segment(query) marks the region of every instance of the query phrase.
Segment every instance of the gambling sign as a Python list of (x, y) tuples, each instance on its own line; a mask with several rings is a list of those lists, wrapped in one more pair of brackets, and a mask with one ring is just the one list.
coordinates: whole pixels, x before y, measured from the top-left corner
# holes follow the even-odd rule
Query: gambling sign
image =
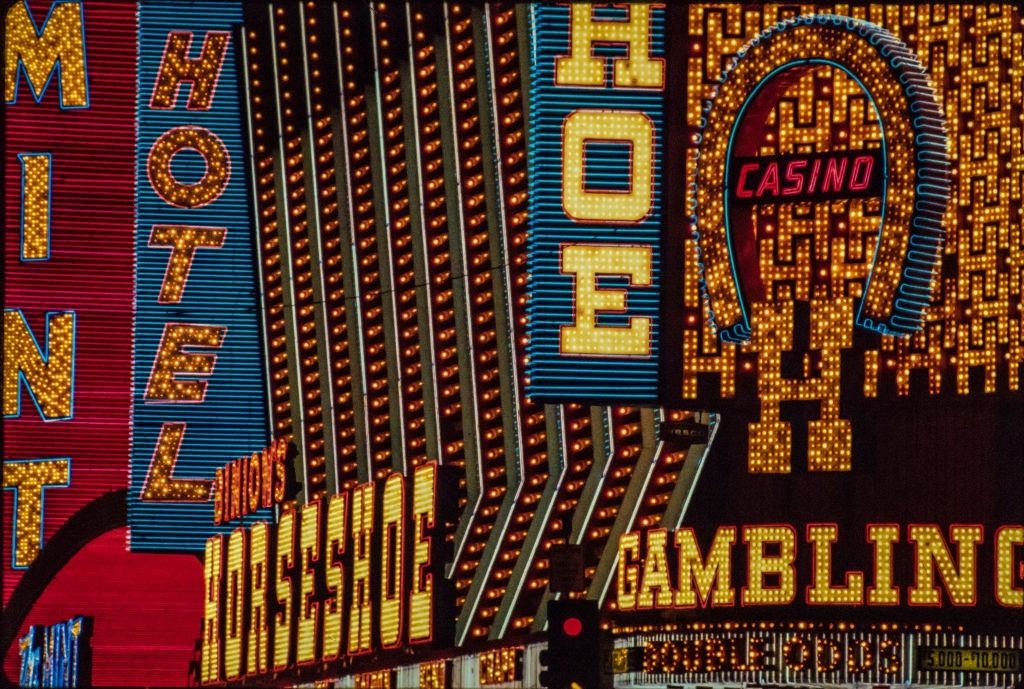
[[(660, 8), (633, 4), (628, 11), (602, 4), (533, 12), (533, 199), (530, 252), (530, 393), (541, 400), (557, 402), (661, 403), (675, 413), (703, 408), (718, 412), (717, 430), (688, 503), (646, 530), (624, 531), (618, 552), (619, 622), (697, 619), (752, 624), (767, 620), (850, 620), (923, 625), (969, 618), (981, 631), (1010, 629), (1018, 622), (1024, 588), (1020, 470), (1024, 378), (1019, 270), (1021, 197), (1014, 175), (1021, 148), (1007, 144), (1022, 113), (1012, 75), (1023, 66), (1017, 50), (1001, 51), (1002, 63), (935, 58), (938, 43), (980, 56), (993, 51), (1007, 33), (1019, 42), (1019, 12), (983, 15), (966, 6), (941, 18), (932, 7), (898, 19), (887, 8), (850, 8), (851, 17), (825, 13), (792, 17), (788, 8), (703, 5), (667, 11), (667, 25), (687, 28), (667, 37), (656, 30)], [(652, 213), (663, 225), (661, 240), (641, 248), (627, 214), (612, 204), (645, 187), (637, 178), (615, 188), (598, 171), (644, 169), (642, 155), (615, 169), (606, 133), (579, 134), (576, 119), (600, 95), (602, 113), (617, 104), (608, 95), (647, 82), (623, 78), (641, 56), (664, 61), (663, 98), (686, 113), (655, 127)], [(585, 40), (596, 81), (589, 91), (562, 86), (560, 72)], [(651, 287), (662, 294), (660, 320), (645, 321), (640, 307), (650, 265)], [(579, 192), (602, 192), (604, 224), (578, 210)], [(645, 352), (658, 352), (657, 385), (646, 387)], [(661, 137), (685, 155), (659, 159)], [(715, 572), (736, 585), (714, 594)], [(650, 16), (649, 31), (627, 28)]]
[[(962, 625), (978, 633), (1017, 632), (1024, 599), (1024, 486), (1020, 480), (1022, 395), (1019, 279), (1010, 264), (1021, 255), (1015, 237), (989, 234), (994, 226), (1014, 226), (1021, 199), (1016, 191), (988, 196), (993, 208), (971, 194), (973, 174), (993, 188), (1008, 189), (1009, 151), (990, 151), (997, 164), (983, 164), (977, 142), (967, 141), (980, 113), (969, 104), (973, 84), (985, 83), (992, 93), (1012, 93), (1012, 81), (981, 64), (963, 63), (957, 76), (917, 59), (933, 44), (914, 40), (929, 15), (925, 9), (904, 26), (878, 12), (854, 10), (857, 18), (825, 14), (783, 18), (775, 8), (749, 15), (703, 6), (692, 11), (685, 48), (688, 85), (705, 82), (707, 99), (688, 102), (690, 247), (679, 312), (706, 320), (682, 327), (680, 367), (678, 406), (719, 410), (719, 423), (685, 514), (674, 523), (626, 533), (620, 541), (618, 608), (624, 619), (653, 619), (671, 608), (673, 619), (730, 624), (799, 623), (918, 626)], [(945, 18), (933, 35), (955, 44), (963, 21), (982, 21), (966, 10)], [(1008, 99), (993, 124), (1018, 120), (1022, 111)], [(1019, 17), (1010, 12), (994, 20), (1002, 29), (1019, 32)]]
[[(833, 546), (841, 541), (837, 524), (807, 524), (802, 534), (791, 524), (764, 524), (718, 527), (710, 544), (700, 546), (693, 528), (683, 528), (670, 535), (663, 529), (625, 533), (619, 541), (616, 610), (621, 611), (718, 607), (790, 606), (800, 597), (810, 606), (941, 606), (945, 600), (955, 606), (995, 605), (1012, 610), (1024, 608), (1024, 585), (1015, 565), (1024, 555), (1024, 524), (1003, 525), (987, 536), (983, 525), (958, 524), (946, 527), (935, 524), (910, 524), (905, 530), (895, 524), (870, 524), (865, 535), (873, 556), (870, 562), (861, 564), (859, 570), (837, 572), (833, 560)], [(909, 574), (904, 587), (894, 573)], [(995, 575), (979, 577), (979, 559), (981, 570)], [(911, 545), (896, 550), (896, 543)], [(739, 581), (733, 579), (734, 572), (740, 572)], [(907, 557), (907, 562), (896, 562), (899, 557)]]

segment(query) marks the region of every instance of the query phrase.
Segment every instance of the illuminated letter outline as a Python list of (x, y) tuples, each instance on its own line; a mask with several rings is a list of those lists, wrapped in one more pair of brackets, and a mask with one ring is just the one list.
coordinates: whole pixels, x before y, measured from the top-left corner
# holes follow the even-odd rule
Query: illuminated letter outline
[[(200, 226), (177, 224), (158, 224), (152, 225), (148, 246), (155, 249), (170, 248), (171, 252), (168, 258), (167, 265), (157, 298), (157, 304), (181, 304), (193, 264), (195, 263), (197, 251), (201, 248), (219, 249), (224, 247), (227, 237), (227, 227)], [(216, 245), (206, 244), (198, 244), (189, 251), (186, 258), (187, 262), (183, 273), (181, 289), (177, 299), (170, 299), (165, 297), (165, 292), (169, 291), (168, 283), (173, 281), (174, 259), (179, 247), (172, 241), (171, 243), (161, 242), (158, 236), (160, 230), (169, 228), (212, 231), (211, 234), (220, 231), (220, 243)]]
[(54, 316), (68, 314), (72, 315), (70, 382), (70, 394), (69, 415), (61, 417), (48, 417), (44, 414), (39, 402), (27, 379), (22, 371), (18, 370), (17, 411), (11, 415), (4, 414), (4, 418), (12, 419), (21, 417), (21, 411), (22, 386), (27, 391), (41, 418), (45, 422), (65, 421), (74, 419), (75, 370), (77, 339), (77, 312), (73, 310), (57, 311), (49, 311), (45, 313), (46, 351), (41, 348), (35, 334), (29, 326), (23, 310), (19, 308), (5, 308), (5, 313), (12, 312), (18, 313), (24, 324), (36, 348), (43, 355), (43, 359), (48, 365), (49, 355), (49, 330), (50, 321)]
[[(48, 261), (51, 257), (53, 178), (53, 167), (52, 152), (25, 152), (16, 154), (21, 164), (21, 197), (20, 220), (19, 260), (24, 263)], [(25, 221), (26, 199), (26, 158), (43, 156), (48, 159), (47, 207), (46, 230), (46, 255), (41, 257), (25, 257), (26, 242), (25, 231), (26, 225)]]
[[(170, 205), (178, 208), (195, 209), (206, 207), (219, 199), (228, 188), (232, 174), (230, 153), (222, 139), (209, 129), (197, 125), (185, 124), (169, 129), (158, 137), (151, 146), (147, 155), (146, 170), (151, 188), (158, 198)], [(183, 193), (187, 194), (192, 192), (205, 193), (201, 187), (211, 179), (210, 156), (192, 142), (186, 142), (166, 157), (166, 171), (168, 176), (177, 186), (175, 198), (168, 198), (154, 177), (154, 170), (161, 171), (157, 168), (161, 163), (160, 159), (153, 160), (153, 152), (170, 140), (169, 146), (177, 146), (173, 138), (179, 135), (185, 135), (195, 133), (208, 138), (201, 140), (203, 145), (210, 143), (214, 146), (219, 146), (219, 151), (225, 161), (226, 168), (224, 172), (222, 181), (214, 180), (219, 186), (212, 195), (208, 193), (193, 204), (177, 197)], [(202, 158), (205, 168), (203, 175), (199, 180), (193, 183), (181, 183), (174, 174), (172, 164), (174, 157), (186, 149), (194, 151)]]
[[(639, 110), (616, 110), (577, 108), (566, 115), (562, 125), (562, 205), (566, 216), (577, 223), (594, 223), (611, 225), (642, 224), (651, 215), (655, 202), (655, 186), (653, 175), (657, 138), (654, 122), (648, 114)], [(589, 189), (586, 182), (587, 158), (586, 148), (588, 143), (623, 144), (629, 147), (628, 166), (629, 188), (625, 190), (599, 188)], [(642, 123), (648, 133), (646, 150), (638, 150), (635, 139), (628, 133), (616, 137), (588, 134), (588, 130), (605, 120), (632, 119), (637, 124)], [(606, 209), (598, 212), (587, 210), (599, 205), (632, 203), (635, 199), (646, 203), (643, 213), (634, 212), (626, 214), (619, 208)]]
[[(227, 31), (211, 30), (204, 35), (202, 44), (199, 51), (199, 57), (195, 58), (190, 57), (195, 32), (188, 30), (168, 32), (166, 41), (158, 67), (152, 90), (148, 108), (156, 110), (174, 110), (181, 92), (181, 86), (186, 83), (189, 85), (189, 94), (186, 100), (186, 111), (196, 111), (211, 110), (215, 98), (216, 90), (225, 60), (231, 47), (230, 43), (231, 33)], [(225, 37), (226, 43), (217, 64), (215, 77), (210, 92), (209, 99), (210, 105), (205, 108), (192, 106), (193, 93), (196, 89), (195, 79), (179, 79), (175, 85), (171, 107), (166, 107), (156, 104), (156, 97), (168, 52), (176, 34), (188, 34), (187, 40), (184, 52), (188, 61), (200, 60), (205, 53), (210, 39), (219, 36)]]
[[(198, 503), (212, 502), (213, 479), (175, 477), (174, 472), (176, 468), (187, 427), (187, 422), (173, 422), (169, 421), (162, 423), (156, 437), (153, 453), (139, 493), (139, 500), (143, 502)], [(150, 491), (158, 490), (153, 484), (154, 478), (154, 471), (161, 463), (160, 452), (165, 433), (177, 433), (179, 428), (180, 433), (176, 442), (169, 469), (165, 477), (159, 477), (169, 484), (176, 484), (179, 490), (186, 488), (195, 488), (201, 490), (205, 485), (207, 496), (200, 498), (190, 498), (179, 495), (166, 498), (151, 495)]]
[[(653, 21), (654, 9), (663, 9), (665, 4), (657, 2), (611, 3), (614, 9), (626, 9), (626, 19), (598, 19), (594, 12), (596, 3), (569, 3), (568, 42), (568, 54), (557, 55), (553, 73), (554, 85), (561, 87), (601, 89), (606, 87), (607, 72), (611, 72), (610, 86), (618, 89), (659, 90), (665, 86), (665, 57), (651, 57), (649, 50), (646, 55), (632, 55), (632, 42), (627, 38), (589, 35), (588, 56), (580, 59), (587, 61), (602, 60), (601, 73), (600, 84), (585, 79), (573, 81), (570, 76), (560, 74), (563, 70), (568, 71), (577, 59), (574, 49), (576, 24), (588, 25), (588, 32), (616, 32), (620, 30), (628, 31), (634, 27), (634, 21), (646, 25), (648, 48), (653, 41), (650, 35), (650, 26)], [(658, 65), (658, 83), (636, 83), (636, 76), (631, 82), (625, 78), (633, 59), (642, 62)], [(609, 57), (595, 55), (593, 49), (596, 44), (626, 47), (626, 55)], [(632, 13), (634, 9), (643, 9), (647, 13), (642, 20)], [(588, 19), (576, 14), (577, 10), (589, 12)], [(608, 62), (612, 65), (609, 71)]]
[[(404, 588), (406, 582), (405, 561), (411, 553), (405, 548), (407, 515), (405, 478), (402, 474), (392, 473), (384, 482), (380, 498), (381, 505), (380, 512), (381, 541), (380, 556), (380, 592), (377, 609), (374, 613), (378, 619), (378, 637), (382, 648), (387, 650), (401, 648), (408, 614), (405, 602), (406, 592)], [(394, 558), (395, 564), (394, 571), (388, 566), (389, 554), (389, 518), (393, 516), (387, 509), (396, 505), (398, 518), (394, 520), (396, 537)], [(385, 630), (384, 614), (396, 608), (394, 629)], [(387, 597), (389, 575), (393, 576), (396, 583), (396, 592), (393, 598)], [(397, 500), (389, 505), (388, 498), (395, 498), (388, 491), (396, 490), (398, 495)], [(385, 634), (394, 631), (393, 639), (385, 639)]]
[[(295, 569), (297, 560), (295, 543), (298, 536), (296, 526), (296, 510), (282, 512), (277, 524), (274, 552), (274, 599), (269, 601), (273, 609), (270, 625), (273, 631), (273, 645), (270, 651), (270, 665), (274, 673), (286, 669), (295, 655), (294, 650), (296, 639), (295, 631), (297, 626), (296, 615)], [(284, 546), (289, 546), (286, 553)]]
[[(309, 666), (318, 660), (316, 652), (319, 640), (323, 635), (324, 619), (323, 610), (324, 604), (317, 594), (318, 570), (323, 570), (326, 559), (324, 555), (324, 525), (325, 511), (321, 500), (318, 498), (298, 508), (298, 548), (296, 577), (298, 581), (297, 603), (295, 614), (295, 661), (298, 666)], [(310, 532), (314, 532), (312, 542), (306, 542)]]
[[(572, 320), (559, 326), (559, 354), (568, 357), (631, 359), (652, 359), (654, 349), (652, 332), (655, 328), (652, 316), (634, 314), (629, 305), (630, 294), (636, 294), (635, 290), (650, 289), (654, 284), (654, 250), (652, 246), (640, 244), (612, 244), (595, 242), (563, 244), (559, 257), (559, 274), (573, 276)], [(623, 267), (616, 272), (593, 272), (593, 288), (586, 291), (590, 296), (607, 297), (622, 296), (622, 308), (607, 307), (602, 304), (592, 310), (593, 324), (580, 325), (580, 271), (566, 266), (566, 255), (586, 250), (614, 252), (629, 252), (646, 253), (647, 281), (643, 282), (644, 277)], [(575, 336), (566, 334), (584, 331), (584, 335), (574, 335), (583, 340), (588, 332), (626, 338), (638, 333), (645, 335), (636, 339), (646, 339), (646, 351), (610, 351), (614, 346), (605, 351), (576, 351), (568, 340)], [(602, 287), (597, 284), (600, 278), (623, 278), (627, 280), (625, 286)], [(597, 322), (599, 317), (608, 315), (626, 317), (625, 325), (612, 325)], [(627, 348), (620, 343), (621, 350)]]
[[(431, 643), (434, 639), (435, 616), (434, 577), (434, 530), (438, 518), (436, 501), (437, 495), (437, 460), (425, 462), (412, 471), (412, 499), (409, 506), (409, 515), (412, 521), (411, 530), (411, 547), (407, 556), (410, 561), (411, 577), (412, 582), (408, 594), (408, 612), (406, 623), (409, 645)], [(425, 617), (425, 623), (428, 628), (427, 634), (417, 635), (420, 617)], [(425, 481), (419, 477), (429, 474), (429, 490), (424, 493), (420, 491)], [(418, 551), (421, 545), (426, 548), (426, 559), (419, 560)], [(422, 598), (426, 598), (427, 614), (424, 616), (422, 606), (416, 605)], [(419, 509), (426, 506), (428, 510)]]
[[(731, 152), (745, 112), (765, 85), (783, 71), (827, 65), (840, 69), (861, 86), (879, 119), (885, 168), (880, 226), (864, 293), (857, 306), (855, 325), (885, 335), (907, 335), (922, 328), (923, 312), (932, 298), (934, 273), (940, 259), (945, 235), (941, 222), (951, 193), (944, 118), (919, 59), (889, 31), (866, 21), (830, 14), (806, 15), (779, 22), (748, 42), (731, 60), (703, 106), (695, 175), (688, 187), (688, 206), (698, 248), (701, 296), (709, 300), (712, 326), (724, 342), (743, 343), (749, 341), (751, 328), (740, 285), (730, 229), (727, 197)], [(891, 146), (910, 147), (913, 152), (905, 169), (887, 153)], [(800, 44), (808, 57), (792, 60), (778, 54), (786, 44)], [(724, 112), (721, 104), (731, 94), (742, 104), (736, 111)], [(886, 201), (905, 193), (913, 197), (912, 203), (894, 207)], [(850, 59), (859, 49), (875, 59), (860, 64)], [(895, 95), (884, 96), (884, 87), (896, 84)], [(707, 201), (698, 203), (698, 191), (707, 191)], [(886, 275), (877, 270), (879, 265), (891, 267)], [(726, 140), (726, 145), (708, 145)]]
[[(1003, 525), (996, 530), (993, 539), (993, 547), (995, 552), (994, 583), (995, 601), (1001, 606), (1011, 608), (1024, 608), (1024, 587), (1013, 587), (1013, 561), (1012, 557), (1015, 547), (1024, 546), (1024, 525)], [(1004, 562), (1001, 558), (1004, 537), (1009, 543), (1008, 551), (1010, 555)], [(1001, 581), (1005, 574), (1007, 582)]]
[[(39, 553), (45, 546), (45, 500), (47, 488), (56, 488), (67, 487), (71, 486), (72, 464), (72, 457), (43, 457), (31, 459), (4, 459), (2, 464), (30, 464), (45, 461), (66, 461), (68, 466), (67, 479), (64, 483), (44, 484), (40, 487), (39, 542)], [(17, 565), (17, 523), (19, 490), (17, 486), (9, 486), (3, 485), (3, 491), (11, 490), (13, 497), (13, 508), (11, 512), (15, 526), (12, 530), (11, 553), (11, 568), (15, 570), (27, 570), (31, 565)]]
[[(27, 0), (22, 0), (21, 3), (38, 38), (44, 34), (53, 13), (59, 6), (67, 4), (78, 5), (80, 16), (81, 39), (83, 58), (83, 70), (85, 77), (85, 102), (81, 105), (64, 105), (63, 81), (62, 76), (63, 60), (59, 59), (55, 61), (44, 84), (37, 93), (31, 80), (23, 60), (19, 58), (13, 79), (13, 99), (5, 102), (9, 105), (16, 104), (22, 73), (24, 73), (25, 80), (36, 104), (40, 103), (55, 73), (58, 74), (58, 107), (62, 110), (71, 110), (86, 109), (90, 108), (89, 91), (87, 44), (85, 38), (86, 17), (84, 3), (79, 0), (54, 0), (51, 5), (41, 27), (37, 27)], [(12, 11), (15, 6), (13, 3), (7, 12)], [(4, 59), (6, 73), (6, 53)]]
[(200, 680), (205, 683), (216, 682), (223, 676), (220, 671), (223, 649), (220, 632), (223, 620), (221, 612), (221, 592), (225, 571), (224, 553), (225, 547), (223, 535), (219, 534), (207, 538), (204, 550), (204, 618), (202, 627)]
[[(145, 404), (175, 405), (180, 404), (186, 404), (197, 405), (205, 402), (209, 384), (215, 375), (217, 352), (205, 352), (185, 351), (184, 347), (217, 350), (222, 348), (229, 331), (228, 327), (211, 324), (170, 321), (164, 324), (164, 328), (157, 346), (143, 397)], [(172, 384), (176, 382), (191, 382), (203, 384), (202, 394), (199, 400), (169, 399), (149, 396), (149, 392), (165, 343), (168, 332), (172, 326), (177, 326), (211, 328), (217, 328), (223, 331), (218, 345), (206, 345), (190, 343), (183, 343), (178, 350), (178, 356), (206, 356), (212, 359), (210, 373), (182, 371), (177, 369), (172, 370), (170, 378)], [(183, 379), (179, 379), (177, 375), (187, 376)]]
[(222, 654), (224, 669), (224, 676), (227, 681), (237, 680), (245, 677), (245, 667), (247, 658), (246, 603), (248, 592), (246, 579), (249, 567), (249, 529), (239, 526), (230, 533), (225, 550), (225, 566), (223, 572), (225, 591), (221, 631), (223, 635)]

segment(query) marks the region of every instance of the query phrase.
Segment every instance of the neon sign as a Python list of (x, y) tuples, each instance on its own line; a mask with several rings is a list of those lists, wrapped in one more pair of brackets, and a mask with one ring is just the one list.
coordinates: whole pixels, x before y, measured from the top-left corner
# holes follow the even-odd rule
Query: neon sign
[(942, 223), (950, 187), (944, 118), (921, 64), (905, 45), (884, 29), (864, 21), (833, 15), (812, 15), (781, 22), (742, 47), (723, 75), (707, 104), (694, 188), (696, 229), (702, 257), (704, 288), (721, 338), (742, 343), (751, 337), (751, 319), (747, 305), (768, 299), (757, 281), (743, 280), (749, 272), (758, 272), (758, 265), (744, 264), (735, 247), (749, 234), (749, 219), (733, 219), (727, 205), (729, 180), (738, 156), (754, 154), (757, 138), (748, 134), (762, 123), (781, 88), (799, 78), (800, 73), (827, 65), (844, 71), (866, 91), (881, 128), (882, 144), (881, 161), (886, 167), (881, 221), (873, 265), (856, 312), (856, 323), (863, 328), (891, 335), (907, 334), (920, 328), (923, 310), (933, 290), (933, 274), (945, 235)]
[(807, 623), (785, 629), (767, 622), (756, 629), (739, 629), (728, 625), (677, 633), (645, 636), (634, 639), (642, 653), (642, 680), (653, 684), (669, 682), (708, 682), (772, 684), (813, 683), (845, 684), (868, 683), (878, 686), (939, 685), (949, 682), (949, 671), (961, 674), (970, 685), (1010, 686), (1021, 677), (1021, 653), (1018, 636), (972, 635), (973, 645), (964, 648), (964, 636), (953, 629), (931, 624), (916, 630), (889, 625), (867, 631), (849, 625)]
[[(201, 550), (206, 537), (224, 522), (235, 502), (214, 504), (214, 481), (223, 462), (267, 443), (267, 412), (253, 271), (253, 248), (243, 158), (241, 115), (231, 29), (242, 20), (240, 3), (199, 2), (185, 15), (170, 1), (144, 4), (139, 10), (138, 170), (134, 431), (129, 514), (132, 550)], [(266, 507), (261, 502), (247, 519), (267, 517)], [(219, 519), (211, 519), (217, 506)]]
[(794, 633), (758, 632), (715, 633), (700, 636), (681, 635), (662, 641), (649, 641), (643, 645), (643, 672), (649, 674), (692, 674), (708, 676), (724, 673), (757, 673), (781, 676), (786, 673), (812, 673), (841, 675), (846, 679), (904, 676), (907, 669), (903, 664), (904, 640), (897, 634), (879, 634), (866, 637), (845, 633), (833, 634), (799, 631)]
[[(630, 611), (744, 606), (790, 606), (801, 596), (808, 606), (941, 606), (945, 600), (955, 606), (973, 607), (979, 604), (979, 592), (1002, 608), (1024, 609), (1024, 578), (1015, 568), (1024, 550), (1024, 525), (1003, 525), (986, 538), (984, 525), (953, 525), (946, 529), (934, 524), (912, 524), (904, 528), (896, 524), (869, 524), (865, 536), (873, 554), (870, 575), (863, 571), (835, 572), (832, 547), (840, 540), (838, 525), (829, 523), (808, 523), (801, 534), (791, 524), (764, 524), (717, 527), (710, 544), (700, 545), (693, 529), (685, 526), (671, 534), (663, 528), (624, 534), (619, 540), (616, 610)], [(897, 559), (908, 550), (897, 545), (904, 543), (912, 545), (912, 581), (898, 581), (906, 569)], [(746, 573), (745, 581), (733, 582), (735, 550), (743, 553), (740, 570)], [(798, 565), (798, 550), (807, 548), (811, 554), (810, 572)], [(994, 588), (988, 589), (989, 577), (979, 577), (979, 571), (994, 571)]]
[[(130, 436), (130, 406), (125, 392), (130, 387), (132, 258), (131, 242), (133, 131), (131, 100), (119, 86), (132, 77), (134, 65), (119, 59), (134, 46), (133, 10), (67, 0), (39, 3), (18, 0), (4, 6), (4, 134), (6, 189), (3, 202), (7, 240), (3, 266), (3, 521), (5, 525), (4, 602), (53, 536), (81, 508), (110, 490), (122, 487)], [(114, 27), (120, 32), (116, 39), (95, 41)]]
[(286, 498), (288, 473), (286, 463), (290, 441), (281, 437), (260, 452), (243, 456), (216, 470), (213, 486), (214, 514), (214, 524), (219, 524), (256, 513), (262, 508), (268, 508), (281, 503)]
[(607, 6), (573, 3), (567, 6), (538, 4), (530, 7), (532, 21), (546, 31), (532, 32), (529, 272), (530, 278), (528, 391), (533, 399), (585, 398), (590, 399), (651, 400), (658, 394), (660, 237), (661, 231), (665, 65), (664, 54), (664, 5), (647, 3)]
[(448, 614), (444, 581), (441, 531), (450, 505), (438, 498), (438, 466), (431, 462), (416, 467), (408, 478), (396, 473), (379, 482), (369, 483), (283, 511), (276, 525), (261, 522), (207, 539), (205, 557), (205, 614), (203, 627), (202, 682), (207, 683), (258, 676), (300, 665), (333, 661), (420, 644), (441, 643), (452, 632), (435, 622)]
[(27, 634), (19, 640), (20, 672), (18, 685), (22, 687), (74, 687), (90, 685), (90, 652), (91, 618), (77, 616), (68, 620), (47, 626), (37, 625), (30, 626)]
[[(756, 361), (759, 414), (748, 426), (748, 466), (752, 473), (789, 473), (795, 440), (791, 422), (783, 418), (781, 403), (796, 400), (820, 402), (819, 416), (808, 421), (806, 450), (809, 471), (849, 471), (852, 466), (853, 426), (839, 401), (851, 367), (842, 365), (844, 351), (854, 349), (854, 328), (904, 337), (922, 328), (925, 311), (938, 285), (937, 270), (946, 234), (942, 223), (951, 188), (944, 117), (923, 67), (909, 48), (883, 28), (859, 19), (822, 14), (798, 17), (777, 23), (744, 45), (730, 62), (704, 105), (697, 158), (690, 190), (691, 223), (699, 253), (700, 289), (707, 302), (712, 331), (725, 343), (745, 344)], [(788, 94), (830, 93), (837, 79), (848, 82), (864, 103), (850, 125), (813, 141), (776, 137), (764, 123), (785, 118), (780, 100)], [(800, 220), (779, 210), (811, 201), (821, 204), (825, 222), (811, 247), (796, 240), (774, 252), (770, 248), (784, 233), (798, 233)], [(856, 233), (850, 220), (830, 219), (828, 203), (861, 198), (875, 201), (847, 213), (860, 221)], [(791, 350), (808, 350), (800, 374), (783, 364)], [(856, 272), (843, 264), (847, 253), (859, 253), (862, 261)], [(815, 71), (831, 72), (831, 84), (814, 86)], [(770, 143), (782, 156), (760, 156)]]
[(861, 151), (853, 152), (839, 151), (823, 154), (811, 155), (745, 158), (735, 157), (729, 186), (730, 200), (734, 203), (747, 204), (789, 202), (879, 196), (882, 189), (883, 162), (879, 151)]

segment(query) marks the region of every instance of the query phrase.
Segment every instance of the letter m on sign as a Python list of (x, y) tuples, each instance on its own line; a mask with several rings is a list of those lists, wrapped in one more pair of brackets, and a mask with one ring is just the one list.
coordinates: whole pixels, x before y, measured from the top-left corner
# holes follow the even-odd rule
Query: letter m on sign
[(41, 28), (37, 28), (26, 0), (11, 5), (6, 12), (4, 20), (4, 101), (9, 104), (15, 103), (21, 74), (24, 73), (35, 102), (40, 102), (56, 71), (58, 75), (61, 109), (89, 108), (86, 58), (84, 17), (81, 2), (66, 0), (56, 0), (51, 6)]

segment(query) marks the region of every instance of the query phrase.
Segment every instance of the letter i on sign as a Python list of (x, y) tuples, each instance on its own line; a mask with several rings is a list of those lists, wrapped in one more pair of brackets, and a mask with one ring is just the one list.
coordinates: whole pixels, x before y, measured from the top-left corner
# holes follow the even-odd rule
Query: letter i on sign
[(22, 182), (21, 186), (22, 204), (21, 225), (20, 258), (22, 262), (45, 261), (50, 258), (50, 234), (52, 171), (51, 153), (22, 153), (17, 155), (21, 165)]

